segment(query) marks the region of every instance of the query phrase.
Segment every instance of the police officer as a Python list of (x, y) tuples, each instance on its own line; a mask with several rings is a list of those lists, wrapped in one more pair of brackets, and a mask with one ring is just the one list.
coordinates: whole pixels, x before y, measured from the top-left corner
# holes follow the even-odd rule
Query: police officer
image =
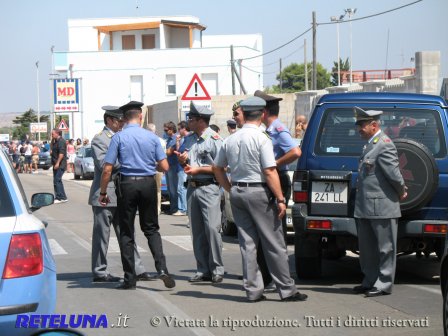
[(191, 228), (194, 253), (197, 264), (197, 273), (188, 280), (192, 282), (211, 281), (215, 283), (223, 282), (224, 269), (222, 257), (222, 241), (220, 233), (221, 220), (220, 200), (221, 200), (219, 187), (213, 176), (212, 164), (222, 144), (222, 138), (208, 126), (213, 112), (208, 108), (191, 103), (188, 118), (188, 126), (193, 133), (185, 137), (184, 143), (179, 150), (179, 162), (184, 166), (184, 170), (187, 175), (187, 196), (188, 212)]
[(397, 227), (397, 218), (401, 217), (399, 201), (407, 197), (407, 189), (400, 171), (396, 147), (389, 137), (381, 131), (379, 118), (383, 111), (365, 110), (355, 106), (356, 126), (358, 131), (362, 138), (368, 141), (359, 160), (359, 164), (354, 216), (356, 220), (358, 235), (360, 264), (364, 277), (361, 285), (353, 288), (356, 293), (364, 293), (368, 297), (373, 297), (391, 294), (394, 280), (396, 263)]
[[(94, 164), (94, 178), (90, 190), (88, 204), (92, 206), (93, 214), (92, 251), (92, 266), (93, 282), (118, 282), (120, 278), (111, 275), (107, 268), (107, 253), (109, 244), (110, 230), (112, 224), (118, 240), (120, 236), (117, 208), (117, 200), (113, 180), (117, 175), (119, 167), (118, 161), (113, 165), (111, 181), (107, 184), (107, 192), (109, 196), (109, 202), (106, 206), (102, 206), (98, 201), (100, 190), (100, 183), (104, 159), (113, 135), (122, 129), (123, 123), (123, 113), (117, 106), (103, 106), (102, 109), (105, 110), (103, 118), (105, 126), (102, 131), (93, 138), (91, 145)], [(135, 243), (134, 250), (135, 265), (137, 276), (137, 280), (149, 280), (153, 279), (150, 274), (146, 272), (141, 260)]]
[[(294, 142), (288, 129), (278, 118), (279, 112), (279, 103), (282, 99), (267, 94), (257, 89), (254, 94), (254, 95), (263, 99), (266, 101), (266, 106), (263, 111), (262, 121), (267, 127), (266, 131), (270, 136), (272, 140), (274, 153), (276, 161), (282, 192), (285, 198), (287, 205), (291, 196), (291, 181), (288, 172), (288, 164), (293, 162), (301, 156), (301, 151), (296, 142)], [(286, 239), (287, 230), (286, 223), (286, 215), (282, 221), (283, 231)]]
[[(250, 302), (257, 302), (266, 299), (263, 293), (264, 286), (257, 262), (257, 244), (261, 241), (269, 270), (273, 278), (282, 301), (306, 301), (307, 295), (299, 293), (289, 272), (288, 256), (281, 226), (281, 219), (286, 213), (286, 201), (282, 193), (271, 141), (267, 134), (260, 130), (262, 112), (267, 103), (259, 97), (251, 97), (240, 102), (244, 115), (245, 123), (242, 129), (226, 139), (214, 163), (214, 169), (215, 175), (220, 184), (230, 193), (230, 199), (233, 213), (237, 227), (243, 262), (243, 285)], [(230, 166), (232, 184), (230, 184), (225, 172), (226, 166)]]
[(111, 177), (113, 166), (118, 159), (120, 165), (117, 186), (117, 204), (119, 216), (121, 255), (124, 273), (124, 282), (117, 287), (117, 289), (136, 289), (136, 276), (134, 256), (134, 248), (135, 244), (134, 235), (134, 222), (137, 208), (139, 212), (140, 226), (146, 238), (155, 262), (155, 266), (160, 278), (168, 289), (175, 287), (175, 281), (168, 272), (159, 229), (157, 207), (157, 188), (154, 176), (157, 170), (165, 172), (169, 169), (165, 154), (158, 138), (154, 133), (141, 128), (142, 114), (142, 103), (132, 101), (120, 107), (124, 113), (126, 124), (122, 131), (113, 136), (105, 158), (102, 176), (99, 203), (103, 206), (110, 202), (107, 192), (107, 187)]
[(227, 128), (229, 135), (230, 135), (236, 132), (236, 129), (237, 125), (235, 120), (231, 119), (229, 120), (227, 120), (226, 125), (227, 123)]

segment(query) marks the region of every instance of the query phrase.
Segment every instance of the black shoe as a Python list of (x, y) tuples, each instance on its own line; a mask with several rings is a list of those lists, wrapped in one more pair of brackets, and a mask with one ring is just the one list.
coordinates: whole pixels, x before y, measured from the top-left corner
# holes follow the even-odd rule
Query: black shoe
[(162, 271), (159, 274), (159, 278), (163, 281), (166, 288), (174, 288), (176, 284), (175, 285), (175, 281), (171, 275), (166, 272)]
[(193, 283), (197, 282), (201, 282), (212, 281), (212, 278), (210, 276), (204, 275), (196, 274), (188, 280), (189, 282)]
[(156, 277), (151, 275), (149, 272), (144, 272), (136, 276), (136, 280), (139, 281), (151, 281), (156, 280)]
[(136, 290), (136, 286), (134, 283), (134, 285), (124, 282), (122, 283), (121, 283), (115, 287), (116, 289), (123, 290)]
[(302, 301), (306, 301), (308, 297), (306, 294), (303, 294), (299, 292), (297, 292), (297, 293), (291, 296), (281, 299), (282, 302), (289, 302)]
[(353, 289), (353, 291), (357, 294), (362, 294), (367, 292), (368, 291), (372, 290), (372, 287), (365, 287), (361, 285), (357, 286), (356, 285)]
[(221, 275), (215, 274), (217, 275), (213, 275), (211, 281), (214, 283), (221, 283), (223, 280), (223, 276)]
[(266, 300), (266, 296), (262, 295), (260, 297), (254, 300), (248, 300), (249, 303), (254, 303), (264, 301)]
[(374, 297), (386, 295), (390, 295), (392, 293), (385, 292), (374, 287), (375, 288), (373, 288), (365, 293), (365, 296), (368, 297)]
[(92, 282), (97, 283), (105, 283), (114, 282), (118, 282), (120, 281), (120, 277), (116, 277), (109, 274), (108, 275), (101, 277), (94, 277)]

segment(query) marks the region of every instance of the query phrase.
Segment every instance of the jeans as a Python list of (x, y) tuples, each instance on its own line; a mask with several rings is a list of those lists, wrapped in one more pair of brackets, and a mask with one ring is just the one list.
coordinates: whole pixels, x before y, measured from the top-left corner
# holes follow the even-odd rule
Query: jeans
[(66, 169), (60, 168), (56, 170), (53, 169), (53, 182), (54, 186), (55, 198), (57, 200), (66, 200), (67, 198), (62, 181), (62, 177)]
[(179, 170), (177, 174), (178, 178), (177, 194), (178, 196), (178, 210), (183, 213), (187, 213), (187, 189), (184, 184), (184, 181), (185, 183), (187, 179), (187, 175), (182, 169), (180, 170)]
[(174, 213), (178, 211), (178, 202), (177, 189), (178, 183), (177, 178), (178, 180), (177, 173), (177, 166), (173, 167), (170, 167), (166, 174), (167, 187), (168, 189), (170, 200), (170, 213)]

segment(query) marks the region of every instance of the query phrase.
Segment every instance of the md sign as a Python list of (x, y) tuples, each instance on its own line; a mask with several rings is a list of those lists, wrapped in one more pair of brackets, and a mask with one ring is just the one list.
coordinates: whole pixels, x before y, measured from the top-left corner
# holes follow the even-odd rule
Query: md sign
[(54, 79), (54, 112), (68, 112), (79, 111), (79, 79)]

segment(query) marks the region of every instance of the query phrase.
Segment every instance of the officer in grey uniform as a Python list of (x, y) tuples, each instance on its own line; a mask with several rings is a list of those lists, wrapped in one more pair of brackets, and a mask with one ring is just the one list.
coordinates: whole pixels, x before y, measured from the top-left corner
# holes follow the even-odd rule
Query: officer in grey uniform
[[(123, 124), (123, 113), (117, 106), (103, 106), (102, 108), (105, 112), (103, 117), (105, 126), (102, 131), (93, 138), (91, 145), (94, 164), (94, 178), (90, 190), (88, 204), (92, 206), (94, 218), (93, 222), (92, 243), (92, 266), (93, 282), (118, 282), (120, 278), (111, 275), (107, 269), (107, 254), (109, 242), (111, 224), (112, 225), (119, 240), (120, 235), (117, 210), (117, 200), (113, 180), (118, 172), (119, 166), (118, 162), (114, 165), (112, 173), (112, 178), (107, 187), (107, 191), (110, 196), (110, 201), (106, 206), (102, 206), (98, 201), (100, 190), (100, 181), (103, 168), (103, 161), (110, 144), (112, 136), (122, 128)], [(134, 253), (135, 265), (137, 276), (137, 280), (152, 280), (150, 273), (145, 271), (145, 268), (141, 261), (140, 257), (135, 244)]]
[[(296, 288), (294, 280), (290, 277), (287, 252), (281, 226), (281, 219), (286, 213), (286, 203), (282, 193), (271, 140), (268, 135), (260, 130), (262, 111), (266, 104), (264, 100), (258, 97), (251, 97), (239, 103), (244, 113), (245, 123), (243, 128), (226, 139), (214, 163), (214, 169), (215, 175), (220, 184), (229, 192), (232, 210), (238, 230), (238, 234), (243, 263), (243, 286), (250, 302), (257, 302), (267, 298), (263, 295), (264, 286), (262, 276), (257, 263), (257, 247), (260, 241), (264, 252), (269, 270), (274, 281), (282, 301), (306, 301), (307, 295), (299, 293)], [(230, 167), (232, 184), (230, 184), (225, 172), (226, 166)]]
[(357, 129), (362, 138), (368, 141), (359, 160), (359, 164), (354, 216), (356, 220), (358, 234), (360, 263), (364, 278), (361, 285), (353, 288), (356, 293), (364, 293), (368, 297), (391, 294), (394, 281), (396, 264), (397, 226), (397, 220), (401, 215), (399, 201), (407, 196), (407, 189), (400, 171), (396, 147), (389, 137), (380, 128), (380, 116), (382, 111), (369, 110), (365, 111), (355, 106), (356, 123)]
[(179, 161), (187, 175), (187, 198), (188, 212), (191, 228), (194, 253), (197, 264), (197, 273), (188, 280), (192, 282), (211, 281), (215, 284), (223, 281), (224, 269), (222, 257), (222, 241), (220, 233), (221, 223), (221, 214), (220, 203), (221, 199), (219, 187), (213, 176), (212, 164), (222, 145), (222, 138), (209, 127), (209, 121), (213, 113), (209, 108), (191, 103), (188, 118), (188, 125), (192, 133), (185, 137), (184, 143), (179, 149)]

